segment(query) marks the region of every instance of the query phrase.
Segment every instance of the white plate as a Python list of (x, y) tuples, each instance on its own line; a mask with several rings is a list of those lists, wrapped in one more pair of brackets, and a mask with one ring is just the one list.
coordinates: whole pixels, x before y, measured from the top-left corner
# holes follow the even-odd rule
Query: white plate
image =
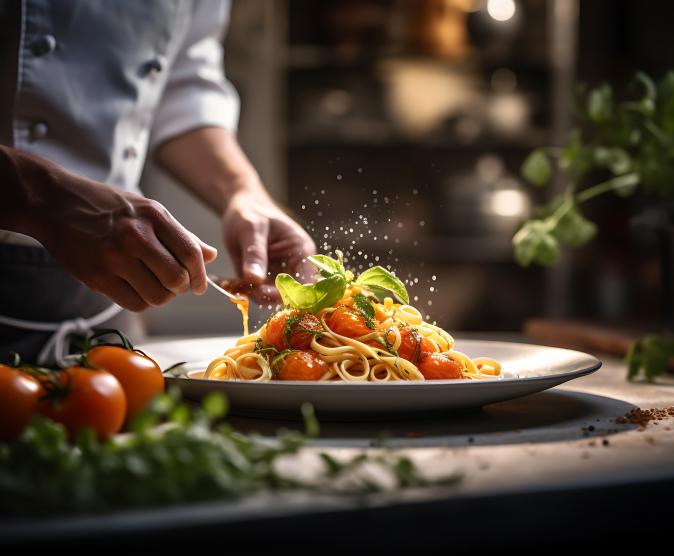
[[(497, 359), (512, 377), (498, 380), (458, 381), (453, 380), (373, 383), (328, 383), (275, 381), (263, 383), (167, 377), (167, 384), (177, 384), (186, 399), (198, 401), (211, 391), (221, 391), (229, 397), (232, 414), (264, 417), (268, 418), (298, 416), (301, 403), (311, 402), (319, 418), (336, 420), (409, 418), (412, 413), (429, 415), (459, 412), (536, 393), (591, 373), (600, 368), (601, 363), (596, 357), (577, 351), (514, 343), (465, 340), (457, 340), (456, 349), (472, 357), (483, 356)], [(179, 361), (187, 361), (190, 376), (202, 372), (210, 361), (234, 345), (237, 338), (223, 337), (155, 342), (140, 347), (164, 369)]]

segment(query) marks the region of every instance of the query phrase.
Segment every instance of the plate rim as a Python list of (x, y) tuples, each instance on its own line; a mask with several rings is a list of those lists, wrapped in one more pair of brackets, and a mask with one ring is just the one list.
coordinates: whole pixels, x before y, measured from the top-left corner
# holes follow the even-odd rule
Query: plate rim
[[(488, 379), (467, 381), (450, 379), (427, 381), (389, 381), (373, 383), (368, 381), (338, 382), (297, 381), (267, 381), (263, 382), (231, 380), (222, 380), (217, 382), (229, 385), (239, 385), (230, 387), (239, 388), (253, 384), (260, 385), (264, 384), (279, 388), (337, 388), (341, 387), (382, 388), (397, 388), (414, 384), (417, 388), (444, 386), (465, 387), (477, 388), (481, 384), (508, 383), (517, 383), (564, 378), (571, 380), (595, 372), (601, 368), (603, 362), (596, 356), (585, 352), (564, 348), (517, 342), (466, 339), (461, 342), (482, 343), (503, 346), (525, 346), (531, 348), (550, 349), (580, 354), (594, 361), (591, 365), (572, 371), (540, 376), (518, 377), (512, 377), (500, 379)], [(168, 376), (164, 375), (166, 379), (174, 381), (187, 381), (197, 383), (214, 383), (211, 379)]]

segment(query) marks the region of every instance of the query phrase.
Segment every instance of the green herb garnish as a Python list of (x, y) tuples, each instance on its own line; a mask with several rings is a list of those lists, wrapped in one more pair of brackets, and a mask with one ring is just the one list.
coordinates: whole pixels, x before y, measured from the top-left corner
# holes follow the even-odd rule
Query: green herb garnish
[[(179, 390), (172, 388), (156, 397), (145, 412), (137, 417), (133, 425), (134, 433), (99, 443), (91, 430), (81, 431), (75, 443), (68, 442), (65, 427), (41, 416), (34, 418), (17, 441), (9, 444), (0, 443), (0, 514), (36, 516), (99, 512), (242, 497), (263, 490), (307, 489), (340, 494), (364, 494), (389, 487), (374, 484), (366, 466), (376, 463), (391, 471), (397, 488), (454, 483), (460, 479), (456, 475), (430, 484), (421, 478), (410, 461), (387, 450), (381, 450), (371, 455), (362, 453), (346, 461), (334, 459), (327, 454), (318, 454), (324, 463), (323, 474), (307, 483), (279, 471), (276, 463), (279, 458), (293, 457), (309, 438), (319, 435), (320, 428), (310, 404), (302, 404), (306, 434), (281, 428), (274, 439), (239, 433), (226, 423), (218, 424), (226, 414), (229, 405), (226, 397), (214, 392), (205, 397), (200, 408), (192, 408), (179, 402)], [(161, 421), (172, 423), (169, 427), (154, 428)]]
[(342, 275), (336, 274), (328, 278), (323, 279), (314, 284), (302, 285), (295, 281), (292, 277), (287, 274), (279, 274), (276, 279), (276, 285), (281, 295), (285, 306), (291, 309), (302, 309), (314, 314), (321, 309), (332, 306), (342, 298), (346, 289), (346, 281)]
[(354, 306), (357, 311), (365, 320), (367, 327), (371, 329), (371, 330), (375, 330), (375, 325), (373, 320), (375, 317), (375, 313), (374, 308), (370, 300), (361, 293), (351, 296), (354, 301)]
[(366, 286), (377, 297), (380, 302), (384, 300), (379, 298), (384, 294), (390, 292), (404, 304), (409, 304), (409, 298), (407, 292), (403, 283), (389, 271), (380, 266), (376, 266), (367, 270), (356, 279), (355, 284), (362, 286)]

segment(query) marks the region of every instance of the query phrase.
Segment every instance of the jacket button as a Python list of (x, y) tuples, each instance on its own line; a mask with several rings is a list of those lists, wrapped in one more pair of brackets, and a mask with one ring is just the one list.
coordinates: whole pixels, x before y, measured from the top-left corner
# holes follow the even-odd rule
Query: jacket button
[(47, 125), (43, 122), (37, 122), (32, 126), (31, 131), (31, 141), (37, 141), (43, 139), (47, 136), (49, 130)]
[(146, 76), (151, 77), (155, 76), (158, 73), (162, 71), (165, 65), (165, 58), (162, 56), (158, 56), (146, 63)]
[(46, 34), (39, 38), (33, 45), (33, 51), (35, 55), (39, 57), (47, 54), (53, 51), (56, 47), (56, 39), (51, 34)]

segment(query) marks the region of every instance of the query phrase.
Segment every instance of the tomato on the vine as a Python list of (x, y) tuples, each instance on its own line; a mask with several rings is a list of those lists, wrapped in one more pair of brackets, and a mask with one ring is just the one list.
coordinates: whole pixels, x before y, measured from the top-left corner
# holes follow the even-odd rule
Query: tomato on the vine
[(63, 424), (72, 438), (80, 431), (86, 428), (92, 428), (96, 431), (98, 438), (102, 440), (120, 431), (125, 420), (127, 401), (121, 384), (114, 376), (106, 371), (87, 368), (78, 365), (66, 370), (58, 372), (58, 385), (50, 387), (48, 382), (42, 382), (46, 389), (42, 390), (43, 398), (38, 403), (38, 412), (56, 422)]
[(165, 385), (164, 377), (160, 368), (152, 359), (123, 347), (115, 346), (101, 346), (91, 348), (86, 355), (86, 360), (90, 365), (104, 369), (116, 377), (121, 384), (126, 395), (127, 405), (127, 421), (132, 420), (147, 404), (157, 393), (164, 391)]
[(37, 405), (42, 389), (39, 381), (28, 373), (16, 368), (0, 364), (0, 440), (10, 442), (18, 437), (36, 410)]

